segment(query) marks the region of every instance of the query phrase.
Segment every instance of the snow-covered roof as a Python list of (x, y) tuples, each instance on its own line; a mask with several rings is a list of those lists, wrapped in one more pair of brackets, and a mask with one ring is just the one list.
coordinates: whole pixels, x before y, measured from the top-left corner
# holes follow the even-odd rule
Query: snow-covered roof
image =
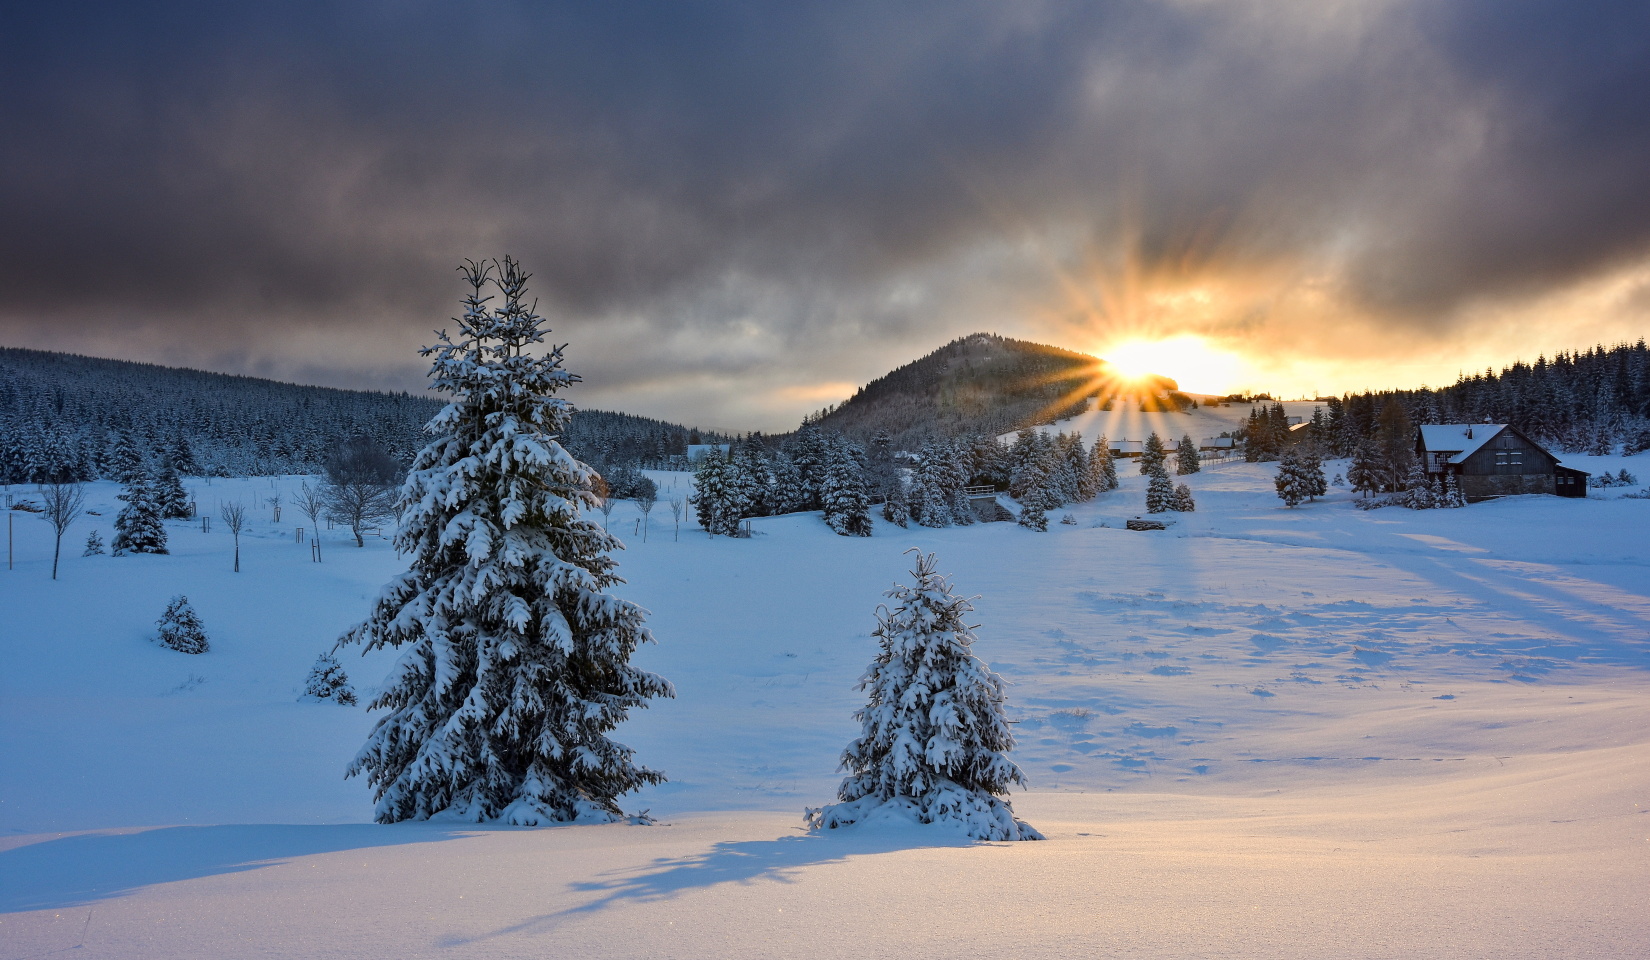
[(1422, 445), (1426, 451), (1436, 453), (1453, 453), (1453, 457), (1448, 458), (1448, 462), (1461, 463), (1481, 448), (1491, 439), (1506, 429), (1507, 424), (1433, 424), (1420, 426)]

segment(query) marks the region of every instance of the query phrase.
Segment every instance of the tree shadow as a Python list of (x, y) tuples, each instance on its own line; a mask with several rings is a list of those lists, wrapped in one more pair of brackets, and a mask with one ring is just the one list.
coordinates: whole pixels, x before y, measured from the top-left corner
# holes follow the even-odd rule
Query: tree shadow
[(908, 827), (849, 828), (763, 840), (718, 842), (702, 852), (680, 857), (659, 858), (640, 870), (617, 871), (604, 878), (570, 884), (572, 891), (598, 894), (595, 898), (579, 906), (526, 919), (506, 927), (473, 936), (450, 936), (438, 942), (441, 947), (454, 947), (507, 936), (550, 929), (575, 916), (594, 913), (621, 902), (653, 902), (671, 899), (686, 891), (728, 884), (750, 885), (763, 880), (793, 884), (802, 868), (844, 862), (849, 858), (923, 848), (972, 846), (978, 841), (944, 828), (912, 826)]
[(252, 870), (309, 855), (373, 847), (449, 840), (474, 832), (424, 824), (395, 825), (345, 824), (337, 825), (246, 825), (165, 827), (131, 832), (82, 834), (25, 845), (0, 852), (0, 913), (76, 907), (114, 898), (151, 885)]

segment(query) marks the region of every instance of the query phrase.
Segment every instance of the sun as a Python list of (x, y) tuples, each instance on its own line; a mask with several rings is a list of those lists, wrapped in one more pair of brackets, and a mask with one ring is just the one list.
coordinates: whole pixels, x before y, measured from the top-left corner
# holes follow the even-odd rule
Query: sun
[(1114, 343), (1097, 352), (1108, 363), (1118, 376), (1137, 381), (1151, 375), (1167, 377), (1176, 381), (1183, 392), (1218, 395), (1230, 392), (1233, 384), (1241, 379), (1244, 363), (1236, 354), (1217, 348), (1204, 338), (1196, 335), (1185, 334), (1158, 340), (1134, 339)]

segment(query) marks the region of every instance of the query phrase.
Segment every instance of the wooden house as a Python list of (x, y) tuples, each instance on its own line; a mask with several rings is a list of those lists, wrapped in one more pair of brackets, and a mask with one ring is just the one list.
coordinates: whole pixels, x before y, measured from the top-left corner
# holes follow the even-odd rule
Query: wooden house
[(1585, 498), (1588, 473), (1561, 465), (1557, 458), (1509, 424), (1429, 424), (1419, 428), (1415, 450), (1429, 476), (1452, 475), (1468, 503), (1504, 496), (1535, 493)]

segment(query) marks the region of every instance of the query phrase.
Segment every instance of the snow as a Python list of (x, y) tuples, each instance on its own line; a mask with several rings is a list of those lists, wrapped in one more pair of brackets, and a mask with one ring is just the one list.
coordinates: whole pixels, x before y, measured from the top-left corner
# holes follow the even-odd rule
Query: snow
[(1420, 427), (1423, 446), (1428, 452), (1454, 452), (1445, 462), (1463, 463), (1503, 430), (1506, 424), (1429, 424)]
[[(1161, 533), (1123, 530), (1144, 508), (1145, 476), (1121, 469), (1122, 489), (1064, 509), (1079, 521), (1037, 533), (1010, 523), (902, 530), (877, 518), (872, 538), (836, 537), (814, 513), (755, 519), (750, 540), (727, 540), (655, 515), (645, 544), (628, 504), (613, 514), (623, 598), (646, 606), (657, 645), (641, 647), (634, 663), (673, 681), (678, 696), (635, 713), (613, 735), (672, 779), (624, 800), (660, 823), (522, 829), (453, 823), (373, 825), (370, 788), (341, 774), (371, 727), (366, 710), (299, 700), (314, 661), (405, 565), (385, 539), (328, 532), (323, 564), (265, 506), (255, 508), (235, 575), (226, 531), (168, 520), (169, 556), (66, 556), (53, 583), (49, 525), (15, 510), (16, 569), (0, 571), (0, 959), (71, 951), (82, 957), (1185, 957), (1636, 956), (1650, 937), (1643, 901), (1650, 857), (1650, 499), (1515, 497), (1448, 511), (1353, 510), (1345, 487), (1290, 510), (1274, 494), (1274, 465), (1226, 461), (1187, 478), (1198, 504)], [(986, 843), (897, 820), (808, 835), (801, 809), (831, 801), (864, 695), (853, 686), (876, 650), (873, 612), (885, 589), (908, 574), (910, 547), (934, 552), (960, 595), (975, 595), (976, 653), (1003, 679), (1029, 791), (1012, 795), (1015, 813), (1049, 837), (1042, 843)], [(156, 617), (175, 594), (188, 595), (213, 642), (209, 653), (186, 657), (151, 643)], [(203, 507), (296, 491), (296, 478), (187, 481)], [(118, 485), (97, 482), (67, 544), (111, 528)], [(363, 700), (372, 697), (394, 656), (339, 657)], [(1163, 437), (1219, 433), (1193, 421), (1248, 414), (1238, 407), (1164, 417)], [(1632, 457), (1568, 457), (1586, 471), (1643, 470)], [(687, 490), (685, 474), (653, 474), (664, 498)]]

